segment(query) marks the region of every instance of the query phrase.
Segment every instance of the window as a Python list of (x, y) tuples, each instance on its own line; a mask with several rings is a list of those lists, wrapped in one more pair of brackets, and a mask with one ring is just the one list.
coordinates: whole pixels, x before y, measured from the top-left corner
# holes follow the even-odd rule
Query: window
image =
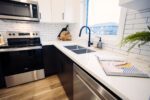
[(120, 12), (121, 8), (119, 6), (119, 0), (86, 0), (87, 4), (86, 11), (87, 12), (86, 15), (86, 23), (91, 29), (92, 34), (99, 35), (117, 35), (119, 23)]

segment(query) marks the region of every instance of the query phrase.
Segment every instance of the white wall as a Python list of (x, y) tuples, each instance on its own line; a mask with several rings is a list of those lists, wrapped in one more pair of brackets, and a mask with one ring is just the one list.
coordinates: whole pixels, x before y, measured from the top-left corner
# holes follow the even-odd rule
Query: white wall
[[(147, 25), (150, 25), (150, 9), (146, 9), (141, 11), (137, 11), (128, 9), (126, 19), (124, 30), (124, 36), (126, 36), (126, 35), (141, 31), (148, 31)], [(146, 56), (150, 56), (150, 43), (147, 44), (139, 48), (137, 47), (134, 48), (133, 51), (130, 51), (137, 54)]]
[(6, 33), (4, 32), (9, 31), (19, 31), (23, 32), (21, 31), (29, 32), (36, 31), (40, 32), (41, 39), (42, 43), (45, 42), (49, 42), (51, 40), (55, 40), (57, 39), (57, 35), (58, 35), (62, 28), (66, 26), (66, 24), (53, 24), (43, 23), (27, 22), (11, 21), (6, 21), (0, 20), (0, 32)]
[[(120, 28), (122, 28), (120, 32), (120, 36), (123, 37), (128, 36), (126, 35), (132, 34), (136, 32), (143, 31), (148, 31), (147, 25), (150, 25), (150, 9), (147, 9), (138, 11), (130, 9), (127, 9), (127, 11), (125, 15), (125, 17), (126, 17), (124, 22), (122, 23), (122, 27)], [(138, 59), (145, 61), (149, 63), (150, 59), (150, 43), (148, 43), (145, 45), (140, 47), (140, 48), (137, 46), (133, 48), (130, 52), (127, 52), (127, 51), (129, 47), (129, 45), (125, 46), (126, 47), (119, 48), (119, 44), (118, 46), (108, 43), (104, 43), (104, 47), (107, 49), (120, 53), (130, 56), (131, 56)]]
[[(108, 50), (123, 54), (129, 57), (133, 57), (149, 63), (150, 59), (150, 43), (146, 44), (147, 45), (141, 46), (139, 49), (137, 46), (134, 48), (129, 52), (127, 52), (128, 48), (128, 46), (127, 46), (120, 48), (120, 44), (122, 37), (123, 37), (129, 34), (132, 34), (139, 31), (148, 31), (147, 26), (148, 25), (150, 25), (150, 8), (148, 9), (137, 11), (129, 9), (127, 9), (123, 8), (121, 12), (120, 22), (119, 27), (120, 27), (119, 30), (118, 36), (112, 37), (114, 36), (102, 36), (103, 43), (103, 48)], [(98, 42), (98, 38), (93, 37), (92, 41), (93, 40), (95, 44)], [(88, 37), (84, 38), (85, 39)], [(82, 20), (84, 20), (83, 18)], [(86, 41), (87, 43), (87, 40)]]

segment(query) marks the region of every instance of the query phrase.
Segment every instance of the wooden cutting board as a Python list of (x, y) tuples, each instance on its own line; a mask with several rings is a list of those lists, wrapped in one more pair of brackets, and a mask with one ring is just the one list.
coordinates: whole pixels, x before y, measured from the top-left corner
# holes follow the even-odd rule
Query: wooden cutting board
[(4, 45), (5, 44), (4, 39), (3, 37), (0, 37), (0, 45)]
[(71, 41), (72, 39), (71, 35), (69, 31), (65, 31), (61, 33), (59, 39), (65, 41)]

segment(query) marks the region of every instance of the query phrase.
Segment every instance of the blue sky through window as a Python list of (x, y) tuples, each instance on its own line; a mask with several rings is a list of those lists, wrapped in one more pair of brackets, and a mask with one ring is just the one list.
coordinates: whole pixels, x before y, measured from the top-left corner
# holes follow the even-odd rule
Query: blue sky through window
[(87, 22), (88, 26), (90, 26), (93, 33), (103, 35), (101, 34), (106, 35), (116, 35), (118, 28), (120, 13), (121, 8), (119, 6), (119, 0), (87, 0), (87, 6), (88, 4), (87, 11), (88, 11), (87, 14), (87, 19), (88, 17)]

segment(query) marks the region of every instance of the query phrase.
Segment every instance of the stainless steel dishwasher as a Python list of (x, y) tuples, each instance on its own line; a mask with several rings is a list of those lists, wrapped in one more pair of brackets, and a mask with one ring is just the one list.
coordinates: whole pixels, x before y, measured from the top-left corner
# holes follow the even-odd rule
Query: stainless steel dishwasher
[(74, 85), (73, 90), (74, 93), (73, 98), (75, 100), (119, 100), (114, 96), (107, 90), (101, 85), (98, 83), (90, 76), (83, 70), (78, 66), (79, 65), (74, 64), (74, 70), (73, 77), (74, 75), (73, 83), (73, 87)]

